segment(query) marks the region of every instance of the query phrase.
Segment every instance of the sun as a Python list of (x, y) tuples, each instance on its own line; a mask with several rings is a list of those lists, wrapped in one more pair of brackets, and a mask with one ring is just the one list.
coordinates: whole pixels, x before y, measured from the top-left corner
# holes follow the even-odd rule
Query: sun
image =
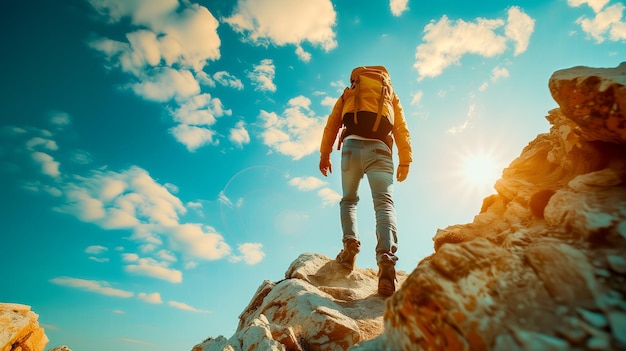
[(466, 156), (463, 161), (463, 167), (462, 172), (468, 185), (478, 187), (493, 186), (496, 181), (500, 176), (501, 170), (493, 156), (485, 153), (478, 154), (474, 154)]

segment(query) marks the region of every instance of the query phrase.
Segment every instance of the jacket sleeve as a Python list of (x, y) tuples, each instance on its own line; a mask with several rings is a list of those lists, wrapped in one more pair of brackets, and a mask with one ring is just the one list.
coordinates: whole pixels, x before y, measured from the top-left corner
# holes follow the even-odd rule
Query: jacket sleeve
[(399, 163), (409, 165), (412, 161), (412, 151), (410, 134), (408, 130), (403, 109), (398, 97), (394, 94), (393, 100), (394, 116), (394, 125), (392, 131), (393, 137), (398, 149)]
[(332, 151), (338, 132), (342, 124), (342, 116), (341, 116), (343, 108), (343, 94), (337, 101), (334, 106), (331, 113), (328, 118), (326, 125), (324, 129), (323, 135), (320, 148), (321, 156), (329, 156)]

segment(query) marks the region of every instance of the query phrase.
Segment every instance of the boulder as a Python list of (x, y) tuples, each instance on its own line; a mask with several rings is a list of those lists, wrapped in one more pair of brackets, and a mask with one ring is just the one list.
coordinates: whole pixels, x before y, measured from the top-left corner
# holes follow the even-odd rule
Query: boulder
[[(357, 267), (352, 271), (326, 256), (313, 253), (304, 253), (295, 260), (286, 271), (284, 280), (277, 282), (264, 281), (240, 316), (240, 322), (235, 335), (228, 339), (224, 337), (210, 338), (195, 346), (192, 351), (286, 350), (291, 351), (316, 350), (345, 350), (361, 341), (372, 339), (383, 332), (383, 316), (385, 308), (385, 299), (377, 294), (377, 272), (372, 269), (364, 269)], [(397, 271), (398, 284), (402, 283), (407, 276), (406, 272)]]
[(0, 351), (43, 351), (48, 341), (43, 328), (38, 325), (38, 315), (31, 311), (31, 307), (26, 305), (6, 303), (0, 303)]

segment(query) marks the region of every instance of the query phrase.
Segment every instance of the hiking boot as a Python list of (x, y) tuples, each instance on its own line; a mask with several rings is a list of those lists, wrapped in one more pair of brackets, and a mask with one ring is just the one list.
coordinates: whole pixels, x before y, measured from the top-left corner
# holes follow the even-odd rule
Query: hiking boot
[(360, 241), (353, 239), (344, 242), (344, 247), (338, 255), (337, 254), (336, 261), (340, 263), (350, 270), (353, 270), (355, 266), (355, 262), (356, 256), (360, 251)]
[(395, 291), (395, 283), (396, 277), (395, 264), (393, 260), (386, 255), (384, 255), (378, 263), (379, 270), (378, 275), (379, 279), (378, 286), (378, 294), (385, 297), (391, 296)]

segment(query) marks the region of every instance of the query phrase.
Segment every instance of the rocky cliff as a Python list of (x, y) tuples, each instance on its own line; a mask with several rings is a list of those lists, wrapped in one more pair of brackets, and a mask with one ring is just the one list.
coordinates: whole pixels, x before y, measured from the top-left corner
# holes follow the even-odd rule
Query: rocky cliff
[(39, 326), (38, 321), (38, 315), (31, 311), (30, 306), (15, 304), (0, 303), (0, 351), (42, 351), (48, 342), (48, 338), (45, 334), (44, 329)]
[(452, 226), (435, 233), (435, 253), (422, 261), (410, 275), (399, 274), (399, 291), (385, 301), (376, 295), (376, 272), (370, 269), (347, 271), (326, 256), (303, 253), (288, 269), (282, 282), (263, 282), (240, 318), (239, 330), (230, 338), (210, 338), (194, 347), (192, 351), (277, 350), (502, 350), (626, 350), (626, 62), (615, 68), (576, 67), (555, 72), (549, 80), (550, 92), (560, 107), (548, 113), (551, 130), (531, 142), (503, 173), (495, 185), (497, 193), (485, 199), (481, 210), (472, 223)]

